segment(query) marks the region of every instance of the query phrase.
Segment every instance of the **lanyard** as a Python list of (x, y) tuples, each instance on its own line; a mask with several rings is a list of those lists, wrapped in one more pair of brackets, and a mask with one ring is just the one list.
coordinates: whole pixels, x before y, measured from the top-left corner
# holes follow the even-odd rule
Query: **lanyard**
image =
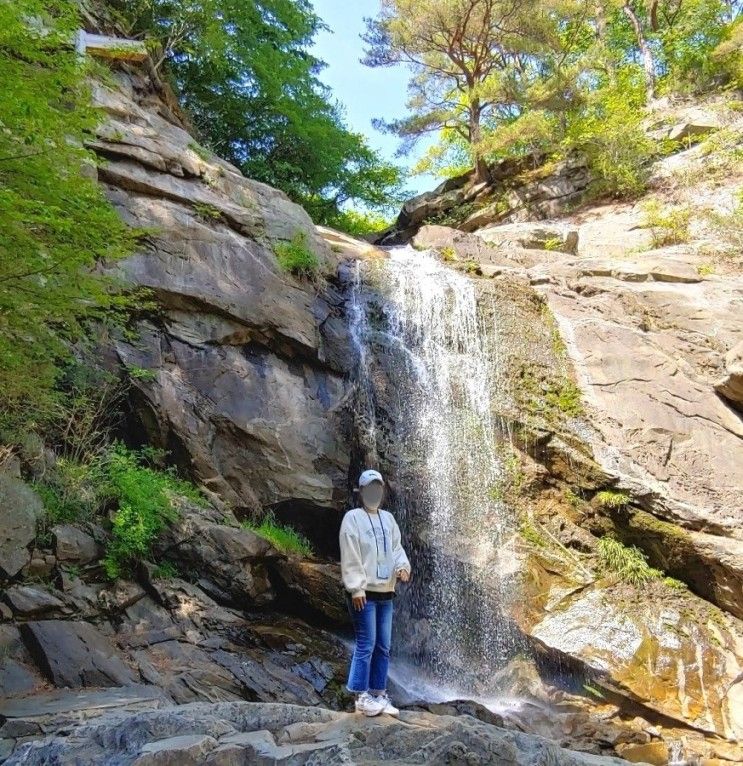
[[(369, 520), (371, 526), (377, 552), (377, 558), (379, 561), (379, 554), (378, 541), (371, 515), (365, 508), (365, 511)], [(382, 521), (381, 512), (379, 516), (380, 520), (380, 525), (383, 536), (384, 553), (386, 559), (387, 552), (387, 548), (386, 535), (384, 525)]]

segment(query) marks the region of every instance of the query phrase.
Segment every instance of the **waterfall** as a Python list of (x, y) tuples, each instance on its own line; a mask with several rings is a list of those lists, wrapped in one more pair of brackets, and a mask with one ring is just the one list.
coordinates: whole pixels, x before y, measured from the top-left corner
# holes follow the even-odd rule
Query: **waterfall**
[(351, 303), (352, 336), (359, 349), (357, 419), (370, 425), (358, 431), (362, 463), (385, 470), (392, 486), (391, 510), (397, 515), (417, 565), (413, 581), (398, 601), (400, 645), (415, 662), (442, 683), (469, 691), (484, 689), (493, 673), (514, 651), (514, 639), (497, 609), (510, 596), (507, 578), (500, 575), (513, 570), (509, 545), (514, 523), (500, 495), (505, 463), (499, 447), (503, 442), (492, 404), (497, 383), (497, 348), (492, 331), (481, 320), (474, 281), (428, 254), (408, 247), (395, 249), (364, 273), (358, 268)]

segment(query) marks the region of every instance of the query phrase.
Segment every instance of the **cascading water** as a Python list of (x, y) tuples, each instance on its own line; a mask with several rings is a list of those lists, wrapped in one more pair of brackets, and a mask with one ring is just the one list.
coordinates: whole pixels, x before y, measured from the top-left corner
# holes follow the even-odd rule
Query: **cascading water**
[(390, 250), (389, 258), (379, 262), (365, 281), (358, 270), (351, 302), (352, 334), (359, 350), (357, 419), (368, 425), (358, 430), (362, 463), (381, 467), (390, 475), (393, 491), (391, 507), (401, 521), (416, 561), (416, 576), (399, 601), (400, 647), (406, 648), (407, 659), (428, 671), (439, 683), (471, 692), (487, 692), (487, 681), (514, 649), (514, 639), (504, 620), (498, 617), (498, 606), (509, 597), (508, 578), (500, 575), (512, 570), (509, 545), (513, 529), (512, 518), (499, 497), (504, 468), (498, 446), (502, 441), (492, 407), (497, 365), (485, 325), (481, 322), (473, 281), (427, 254), (408, 247)]

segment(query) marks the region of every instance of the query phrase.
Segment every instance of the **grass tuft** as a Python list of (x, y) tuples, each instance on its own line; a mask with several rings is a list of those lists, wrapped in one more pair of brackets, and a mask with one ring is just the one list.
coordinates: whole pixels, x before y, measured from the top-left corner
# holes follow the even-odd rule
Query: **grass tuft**
[(243, 527), (254, 532), (268, 541), (281, 552), (288, 554), (295, 554), (305, 557), (310, 557), (314, 555), (314, 550), (308, 539), (289, 526), (280, 524), (272, 514), (267, 514), (259, 524), (248, 520), (242, 522)]
[(298, 277), (312, 277), (319, 271), (320, 261), (317, 255), (309, 248), (306, 233), (298, 230), (290, 242), (277, 243), (274, 247), (274, 252), (281, 269)]
[(635, 585), (640, 585), (652, 580), (659, 580), (664, 578), (664, 572), (650, 566), (644, 553), (638, 548), (634, 546), (626, 546), (611, 537), (604, 537), (599, 540), (598, 549), (600, 564), (604, 572), (616, 574), (622, 581)]

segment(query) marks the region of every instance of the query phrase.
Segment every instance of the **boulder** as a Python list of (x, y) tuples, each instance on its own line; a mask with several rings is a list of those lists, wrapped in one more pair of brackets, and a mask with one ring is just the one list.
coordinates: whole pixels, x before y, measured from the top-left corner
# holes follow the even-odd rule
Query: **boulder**
[(42, 516), (44, 511), (42, 501), (31, 488), (20, 479), (4, 471), (0, 471), (0, 516), (3, 521), (0, 531), (0, 577), (13, 578), (30, 560), (29, 546), (36, 537), (37, 522)]
[(96, 560), (101, 554), (101, 550), (93, 537), (77, 527), (69, 525), (59, 525), (52, 528), (53, 543), (57, 560), (62, 563), (79, 564), (84, 565)]
[(21, 634), (29, 652), (50, 681), (56, 686), (75, 688), (95, 686), (103, 687), (128, 685), (135, 682), (135, 675), (108, 640), (90, 623), (58, 620), (45, 620), (25, 623), (21, 627)]
[(477, 230), (476, 234), (486, 242), (505, 247), (517, 247), (529, 249), (540, 249), (570, 253), (576, 253), (579, 242), (579, 235), (577, 230), (568, 226), (543, 222), (529, 223), (525, 222), (492, 226)]
[(725, 357), (725, 368), (724, 377), (715, 384), (716, 391), (739, 410), (743, 410), (743, 340), (732, 348)]
[[(743, 624), (685, 591), (673, 588), (660, 581), (637, 587), (607, 580), (581, 587), (565, 588), (565, 581), (555, 577), (554, 572), (543, 581), (539, 598), (545, 598), (543, 614), (535, 610), (532, 625), (521, 610), (517, 615), (529, 634), (548, 649), (580, 660), (594, 676), (592, 683), (624, 695), (657, 712), (706, 732), (735, 741), (743, 735)], [(536, 567), (531, 577), (537, 580)]]
[(46, 589), (41, 587), (28, 585), (13, 585), (6, 590), (4, 599), (13, 609), (17, 615), (28, 616), (65, 610), (65, 603)]
[(74, 762), (79, 766), (98, 765), (104, 758), (117, 763), (144, 766), (159, 764), (210, 764), (214, 766), (237, 764), (283, 764), (297, 766), (304, 764), (380, 763), (380, 755), (391, 763), (425, 763), (434, 766), (457, 763), (497, 763), (506, 766), (531, 766), (548, 763), (552, 766), (619, 766), (628, 762), (567, 750), (538, 737), (503, 729), (468, 716), (436, 715), (424, 712), (402, 711), (399, 720), (388, 715), (371, 718), (317, 708), (288, 705), (239, 702), (188, 705), (125, 716), (105, 716), (80, 726), (66, 736), (20, 745), (5, 766), (37, 766), (53, 762)]

